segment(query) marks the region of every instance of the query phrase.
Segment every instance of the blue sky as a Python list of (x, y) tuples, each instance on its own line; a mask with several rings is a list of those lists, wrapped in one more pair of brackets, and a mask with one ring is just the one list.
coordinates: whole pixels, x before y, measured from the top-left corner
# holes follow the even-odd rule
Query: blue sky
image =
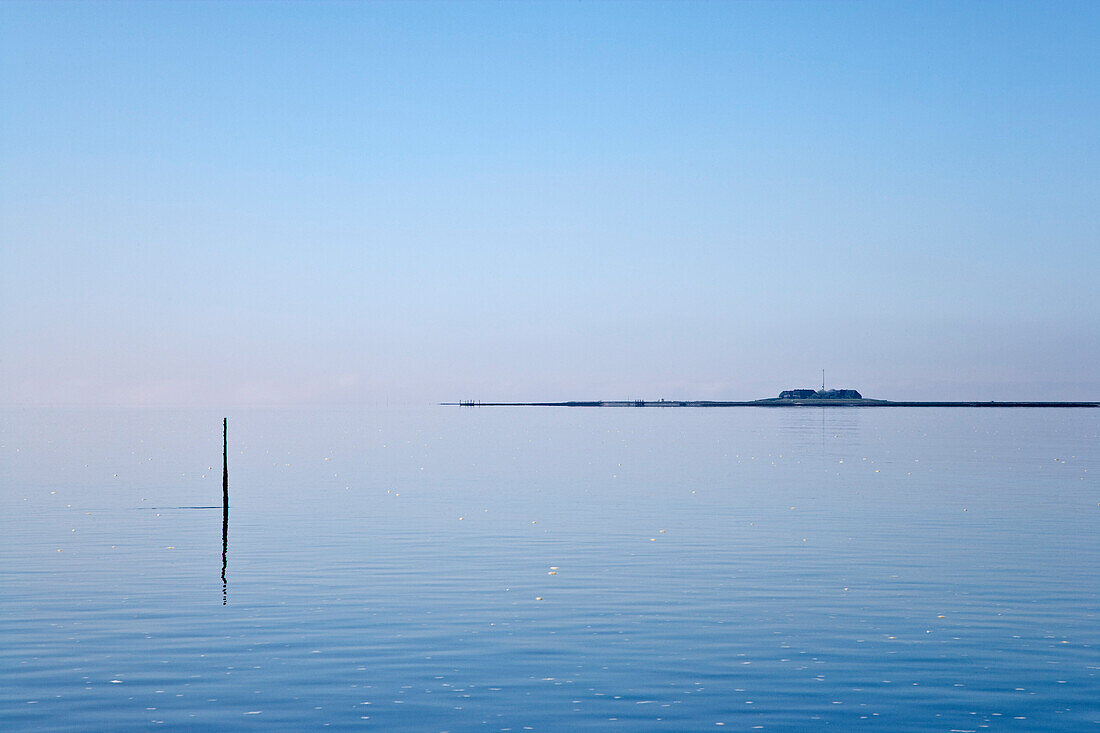
[(831, 385), (896, 399), (1100, 399), (1100, 67), (1100, 6), (1094, 3), (148, 3), (3, 3), (0, 13), (0, 404), (226, 405), (423, 403), (456, 399), (753, 398), (816, 383), (825, 367)]

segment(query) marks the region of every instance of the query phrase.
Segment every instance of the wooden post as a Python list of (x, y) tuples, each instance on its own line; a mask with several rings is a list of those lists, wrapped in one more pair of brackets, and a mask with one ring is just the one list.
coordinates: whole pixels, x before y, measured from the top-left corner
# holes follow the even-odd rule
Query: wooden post
[(229, 506), (228, 485), (227, 452), (227, 418), (223, 418), (223, 482), (222, 486), (223, 490), (223, 510), (227, 511)]

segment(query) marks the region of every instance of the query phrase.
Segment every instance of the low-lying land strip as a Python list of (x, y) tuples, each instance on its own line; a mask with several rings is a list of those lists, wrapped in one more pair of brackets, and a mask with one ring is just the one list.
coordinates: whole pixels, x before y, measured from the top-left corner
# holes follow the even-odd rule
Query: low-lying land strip
[(970, 401), (895, 401), (872, 399), (785, 399), (772, 398), (749, 401), (661, 400), (531, 402), (494, 402), (464, 401), (440, 404), (447, 405), (477, 407), (823, 407), (939, 407), (1088, 408), (1100, 407), (1100, 403), (1096, 402)]

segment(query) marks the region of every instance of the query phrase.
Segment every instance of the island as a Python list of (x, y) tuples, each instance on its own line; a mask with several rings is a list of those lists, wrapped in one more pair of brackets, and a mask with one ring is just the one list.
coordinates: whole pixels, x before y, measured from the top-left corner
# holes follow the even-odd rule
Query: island
[(617, 400), (538, 402), (496, 402), (472, 400), (462, 400), (441, 405), (468, 407), (822, 407), (1015, 407), (1038, 408), (1100, 408), (1100, 402), (976, 401), (898, 401), (864, 398), (856, 389), (823, 389), (797, 389), (783, 390), (778, 397), (744, 401), (683, 400)]

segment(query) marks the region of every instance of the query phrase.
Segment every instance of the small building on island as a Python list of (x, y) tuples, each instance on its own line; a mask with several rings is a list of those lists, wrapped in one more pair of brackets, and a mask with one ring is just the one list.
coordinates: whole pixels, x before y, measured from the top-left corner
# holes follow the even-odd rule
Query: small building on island
[(834, 389), (824, 390), (802, 389), (793, 389), (780, 392), (779, 399), (806, 400), (820, 399), (827, 400), (841, 399), (845, 400), (862, 399), (861, 395), (858, 391), (850, 389)]
[(779, 399), (813, 399), (817, 391), (813, 389), (794, 389), (792, 390), (785, 390), (780, 393)]

